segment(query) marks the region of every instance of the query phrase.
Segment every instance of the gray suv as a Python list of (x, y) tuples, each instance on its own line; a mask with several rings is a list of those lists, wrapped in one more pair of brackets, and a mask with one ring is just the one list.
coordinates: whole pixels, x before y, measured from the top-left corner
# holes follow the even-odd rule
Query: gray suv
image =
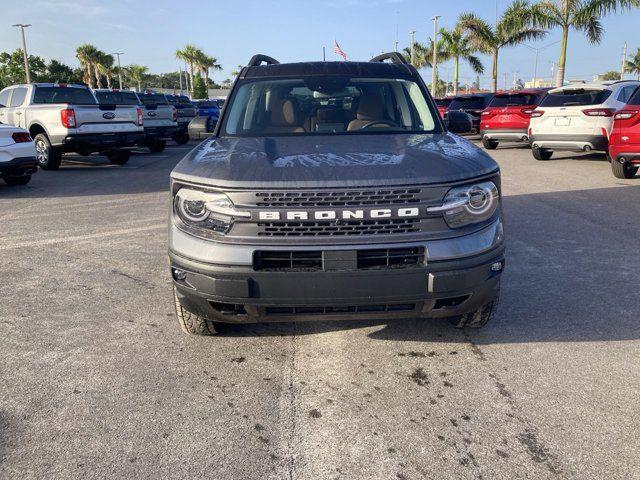
[(364, 62), (314, 62), (282, 64), (264, 55), (255, 56), (238, 76), (212, 137), (190, 152), (171, 173), (172, 209), (169, 242), (170, 265), (177, 315), (182, 329), (189, 334), (214, 334), (220, 323), (344, 319), (378, 319), (428, 317), (448, 318), (457, 327), (480, 327), (489, 321), (497, 308), (501, 273), (505, 263), (499, 168), (494, 161), (477, 147), (453, 133), (469, 131), (471, 121), (466, 113), (452, 111), (444, 123), (419, 73), (395, 52)]

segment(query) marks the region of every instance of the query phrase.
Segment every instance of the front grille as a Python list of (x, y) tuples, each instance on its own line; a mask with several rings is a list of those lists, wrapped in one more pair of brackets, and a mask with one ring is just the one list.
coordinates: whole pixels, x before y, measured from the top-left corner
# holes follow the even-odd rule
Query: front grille
[(322, 251), (256, 251), (254, 257), (254, 269), (265, 271), (315, 271), (322, 270)]
[(259, 228), (258, 233), (259, 236), (282, 237), (297, 236), (349, 236), (383, 234), (398, 234), (419, 232), (418, 219), (392, 219), (390, 220), (345, 220), (338, 222), (323, 221), (317, 222), (282, 222), (258, 223)]
[(357, 253), (357, 269), (363, 269), (404, 268), (402, 267), (422, 265), (424, 262), (425, 251), (424, 247), (412, 247), (410, 248), (380, 249), (368, 250), (359, 250)]
[[(410, 247), (404, 248), (369, 249), (354, 251), (324, 251), (325, 259), (322, 251), (258, 251), (254, 252), (253, 267), (255, 271), (278, 271), (282, 272), (303, 271), (311, 271), (334, 270), (335, 268), (323, 266), (325, 261), (331, 261), (335, 255), (341, 256), (340, 269), (347, 270), (394, 269), (412, 267), (424, 265), (425, 253), (425, 247)], [(349, 253), (353, 254), (353, 261), (343, 259), (350, 258)]]
[(294, 307), (265, 307), (265, 314), (268, 316), (282, 316), (305, 315), (323, 315), (357, 313), (373, 313), (396, 312), (406, 312), (415, 310), (416, 305), (413, 302), (408, 304), (392, 304), (370, 305), (340, 306), (316, 306)]
[(386, 189), (384, 190), (360, 190), (317, 192), (259, 192), (255, 193), (257, 207), (320, 207), (343, 206), (365, 206), (409, 204), (419, 202), (420, 189)]

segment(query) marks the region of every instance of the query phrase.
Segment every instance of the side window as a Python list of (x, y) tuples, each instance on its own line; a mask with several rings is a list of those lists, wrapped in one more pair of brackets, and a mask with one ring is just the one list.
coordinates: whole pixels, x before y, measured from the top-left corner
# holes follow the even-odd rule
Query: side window
[(3, 90), (0, 94), (0, 108), (9, 106), (9, 102), (10, 94), (12, 89), (9, 89), (11, 88)]
[(627, 103), (632, 95), (636, 88), (636, 84), (631, 86), (627, 86), (621, 89), (617, 97), (617, 100), (624, 103)]
[(25, 99), (27, 91), (27, 89), (23, 87), (18, 87), (13, 90), (13, 94), (11, 98), (10, 106), (13, 107), (17, 107), (22, 105)]

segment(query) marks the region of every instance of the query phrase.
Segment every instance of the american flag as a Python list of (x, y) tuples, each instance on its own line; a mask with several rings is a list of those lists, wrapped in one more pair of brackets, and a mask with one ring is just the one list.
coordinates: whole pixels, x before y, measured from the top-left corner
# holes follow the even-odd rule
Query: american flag
[(340, 47), (338, 43), (334, 39), (334, 53), (341, 56), (346, 62), (347, 60), (347, 56), (344, 52)]

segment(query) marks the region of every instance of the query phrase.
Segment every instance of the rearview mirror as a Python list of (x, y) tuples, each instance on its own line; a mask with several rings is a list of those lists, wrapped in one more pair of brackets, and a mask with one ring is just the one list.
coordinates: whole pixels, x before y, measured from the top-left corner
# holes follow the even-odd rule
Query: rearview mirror
[(457, 134), (461, 134), (470, 132), (473, 128), (471, 119), (470, 115), (464, 112), (460, 111), (448, 111), (445, 115), (445, 124), (448, 130), (453, 133)]

